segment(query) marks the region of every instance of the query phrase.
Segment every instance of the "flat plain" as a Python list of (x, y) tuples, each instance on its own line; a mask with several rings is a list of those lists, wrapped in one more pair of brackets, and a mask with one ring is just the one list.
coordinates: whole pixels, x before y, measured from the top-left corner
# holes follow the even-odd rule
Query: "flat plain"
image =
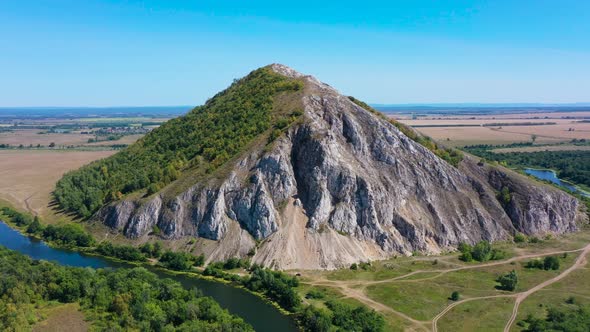
[(7, 201), (12, 204), (42, 217), (49, 222), (55, 220), (54, 215), (49, 207), (51, 199), (51, 193), (56, 183), (65, 172), (78, 168), (95, 160), (107, 157), (117, 152), (113, 150), (101, 151), (78, 151), (56, 150), (26, 150), (0, 150), (0, 199)]
[(590, 112), (556, 112), (552, 113), (509, 114), (478, 116), (428, 116), (411, 119), (404, 117), (398, 117), (399, 121), (411, 126), (423, 134), (429, 136), (445, 145), (453, 147), (460, 147), (468, 145), (481, 144), (497, 145), (515, 143), (531, 142), (533, 134), (535, 137), (535, 143), (542, 144), (552, 144), (568, 142), (574, 139), (590, 139), (590, 122), (587, 122), (590, 117)]
[(94, 138), (94, 135), (75, 133), (64, 134), (60, 133), (54, 133), (40, 134), (40, 129), (25, 129), (8, 132), (0, 132), (0, 144), (9, 144), (12, 146), (18, 146), (21, 144), (26, 147), (32, 144), (34, 146), (40, 145), (47, 146), (51, 143), (55, 143), (56, 146), (65, 146), (86, 144), (90, 138)]

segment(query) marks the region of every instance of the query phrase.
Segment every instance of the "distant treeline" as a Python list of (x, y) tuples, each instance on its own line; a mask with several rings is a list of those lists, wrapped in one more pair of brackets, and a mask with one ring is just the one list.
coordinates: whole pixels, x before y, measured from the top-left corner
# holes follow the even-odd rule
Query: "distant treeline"
[(503, 123), (499, 122), (497, 123), (471, 124), (425, 124), (411, 125), (415, 128), (443, 127), (441, 128), (450, 127), (490, 127), (513, 126), (536, 126), (551, 125), (555, 125), (556, 122), (512, 122)]
[(513, 144), (500, 146), (494, 145), (476, 145), (463, 147), (466, 151), (490, 161), (503, 162), (513, 167), (526, 168), (539, 168), (556, 170), (559, 178), (575, 183), (590, 186), (590, 151), (585, 150), (563, 151), (512, 152), (508, 153), (496, 153), (491, 151), (500, 148), (523, 146), (531, 146), (522, 144)]

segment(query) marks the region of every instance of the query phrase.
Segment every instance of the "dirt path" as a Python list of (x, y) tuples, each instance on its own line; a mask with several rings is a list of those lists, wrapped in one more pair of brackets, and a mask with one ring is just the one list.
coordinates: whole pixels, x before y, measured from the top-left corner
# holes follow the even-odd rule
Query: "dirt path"
[[(543, 253), (529, 254), (517, 256), (506, 260), (497, 261), (474, 265), (462, 266), (454, 268), (434, 270), (418, 270), (402, 275), (384, 280), (370, 281), (355, 280), (347, 281), (320, 279), (304, 282), (307, 284), (317, 286), (330, 286), (339, 288), (343, 295), (357, 300), (377, 311), (383, 311), (392, 313), (402, 318), (408, 322), (415, 328), (419, 330), (428, 330), (425, 325), (431, 323), (432, 331), (437, 332), (437, 325), (439, 320), (447, 313), (455, 307), (463, 303), (477, 300), (481, 300), (493, 298), (512, 297), (516, 298), (515, 305), (512, 316), (503, 331), (508, 332), (518, 313), (518, 308), (521, 302), (533, 293), (565, 277), (574, 270), (586, 264), (585, 256), (590, 252), (590, 243), (583, 248), (571, 250), (555, 251)], [(502, 294), (469, 298), (455, 302), (448, 306), (430, 321), (423, 321), (417, 320), (384, 304), (374, 300), (367, 296), (363, 291), (366, 286), (396, 281), (421, 273), (440, 273), (437, 275), (421, 279), (407, 280), (412, 282), (433, 279), (450, 272), (493, 266), (502, 265), (521, 260), (562, 254), (580, 252), (582, 252), (574, 264), (559, 275), (536, 286), (524, 292), (513, 294)], [(358, 289), (351, 288), (354, 286), (362, 287)]]
[(470, 269), (502, 265), (509, 264), (509, 263), (526, 259), (543, 257), (547, 256), (579, 252), (586, 249), (582, 248), (578, 249), (559, 251), (554, 251), (543, 253), (528, 254), (516, 256), (506, 260), (496, 261), (474, 265), (463, 265), (459, 267), (446, 269), (426, 270), (417, 270), (403, 275), (381, 280), (364, 281), (356, 280), (351, 280), (347, 281), (343, 280), (336, 280), (320, 279), (315, 282), (319, 284), (339, 286), (346, 285), (361, 285), (366, 286), (397, 281), (421, 273), (440, 273), (437, 275), (420, 279), (414, 279), (410, 281), (419, 281), (435, 279), (447, 273)]
[(37, 215), (36, 211), (32, 208), (29, 202), (29, 200), (35, 195), (33, 194), (24, 199), (24, 203), (28, 212), (34, 215)]
[(526, 299), (530, 295), (541, 289), (554, 283), (562, 279), (568, 275), (573, 271), (583, 266), (587, 263), (586, 256), (590, 250), (590, 244), (588, 244), (572, 266), (565, 270), (557, 276), (551, 279), (545, 281), (532, 288), (527, 291), (517, 294), (516, 299), (515, 305), (513, 309), (512, 315), (504, 328), (504, 332), (509, 332), (512, 325), (516, 319), (520, 303)]
[(470, 298), (458, 301), (448, 306), (441, 312), (436, 316), (433, 318), (432, 323), (432, 330), (433, 332), (437, 332), (437, 324), (439, 319), (443, 317), (446, 313), (455, 307), (463, 303), (478, 300), (488, 299), (495, 298), (512, 297), (516, 297), (516, 294), (500, 294), (502, 295), (497, 295), (478, 297)]

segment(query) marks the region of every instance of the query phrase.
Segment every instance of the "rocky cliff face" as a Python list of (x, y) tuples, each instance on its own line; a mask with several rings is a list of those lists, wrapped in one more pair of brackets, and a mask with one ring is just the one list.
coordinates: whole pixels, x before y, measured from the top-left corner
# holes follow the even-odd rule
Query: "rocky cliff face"
[[(172, 199), (160, 193), (143, 202), (125, 200), (104, 208), (95, 216), (111, 228), (121, 231), (129, 238), (146, 238), (154, 226), (158, 226), (164, 239), (175, 239), (188, 236), (211, 240), (207, 254), (210, 260), (224, 259), (231, 256), (244, 256), (256, 246), (255, 262), (278, 268), (337, 268), (362, 260), (385, 258), (395, 253), (408, 254), (415, 250), (431, 253), (453, 248), (460, 242), (493, 241), (509, 238), (516, 232), (531, 234), (560, 233), (575, 231), (581, 219), (577, 200), (565, 193), (501, 168), (478, 164), (467, 157), (457, 169), (443, 161), (426, 148), (408, 138), (389, 122), (352, 102), (332, 88), (309, 76), (304, 76), (283, 65), (271, 65), (274, 71), (283, 75), (304, 80), (305, 90), (300, 101), (304, 109), (301, 121), (291, 126), (269, 146), (251, 149), (232, 162), (229, 173), (221, 179), (202, 180)], [(505, 186), (512, 193), (510, 202), (499, 203), (495, 195)]]

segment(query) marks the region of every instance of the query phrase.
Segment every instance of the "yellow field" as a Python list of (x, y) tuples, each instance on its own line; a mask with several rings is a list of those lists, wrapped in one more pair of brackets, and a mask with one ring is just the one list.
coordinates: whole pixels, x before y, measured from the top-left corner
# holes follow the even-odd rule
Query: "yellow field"
[(85, 135), (77, 133), (67, 134), (56, 133), (48, 134), (38, 134), (42, 130), (36, 129), (28, 129), (24, 130), (19, 130), (11, 132), (6, 132), (0, 133), (0, 144), (9, 144), (13, 146), (17, 146), (21, 144), (25, 146), (40, 144), (47, 147), (53, 141), (57, 146), (66, 145), (77, 145), (86, 144), (90, 138), (94, 138), (94, 135)]
[(116, 151), (56, 151), (38, 150), (0, 150), (0, 198), (16, 206), (27, 210), (42, 217), (48, 222), (56, 221), (50, 212), (49, 204), (52, 191), (56, 183), (66, 171), (75, 169), (92, 161), (112, 155)]
[[(421, 133), (441, 142), (446, 145), (454, 147), (477, 144), (505, 144), (531, 141), (532, 135), (536, 135), (536, 143), (549, 144), (571, 141), (573, 139), (590, 139), (590, 123), (583, 123), (577, 120), (557, 118), (553, 119), (493, 119), (487, 118), (475, 119), (435, 118), (437, 119), (399, 120), (405, 124), (412, 126)], [(480, 125), (499, 122), (511, 123), (534, 122), (538, 123), (547, 122), (556, 122), (552, 125), (510, 126), (503, 126), (485, 127)], [(423, 125), (438, 126), (442, 127), (418, 127)], [(476, 125), (473, 127), (461, 127), (461, 125)]]

